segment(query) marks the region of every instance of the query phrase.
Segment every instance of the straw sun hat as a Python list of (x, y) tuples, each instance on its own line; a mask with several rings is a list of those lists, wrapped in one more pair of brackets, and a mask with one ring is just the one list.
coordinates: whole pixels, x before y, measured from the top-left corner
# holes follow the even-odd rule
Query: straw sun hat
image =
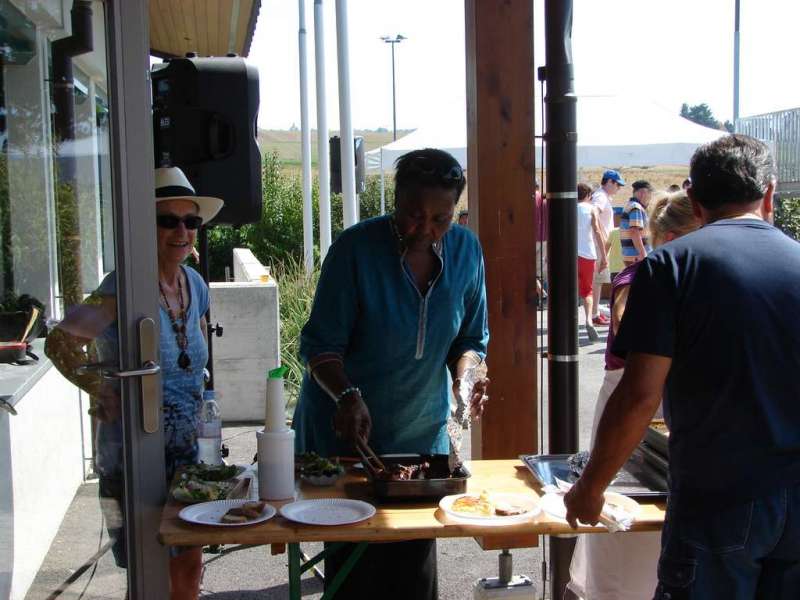
[(198, 207), (198, 214), (203, 220), (204, 224), (214, 218), (222, 207), (224, 203), (222, 199), (216, 197), (198, 196), (184, 173), (177, 167), (164, 167), (155, 169), (155, 194), (156, 202), (179, 199), (193, 201)]

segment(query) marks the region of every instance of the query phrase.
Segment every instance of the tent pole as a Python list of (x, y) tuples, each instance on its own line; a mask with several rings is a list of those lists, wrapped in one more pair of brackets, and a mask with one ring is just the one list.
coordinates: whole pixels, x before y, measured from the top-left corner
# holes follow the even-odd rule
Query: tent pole
[(356, 191), (355, 186), (355, 159), (351, 107), (349, 64), (349, 44), (347, 0), (336, 0), (337, 51), (339, 95), (341, 169), (344, 229), (354, 225), (358, 220)]
[(306, 273), (310, 273), (314, 270), (312, 195), (310, 123), (308, 119), (307, 50), (306, 35), (305, 0), (298, 0), (299, 18), (298, 40), (299, 46), (300, 90), (301, 125), (303, 216), (304, 262)]
[[(578, 339), (576, 307), (577, 293), (577, 231), (576, 227), (577, 143), (576, 98), (573, 85), (572, 44), (573, 0), (545, 0), (546, 106), (547, 177), (546, 185), (549, 219), (548, 271), (551, 275), (549, 282), (548, 346), (549, 452), (554, 454), (573, 453), (578, 450)], [(575, 540), (550, 537), (551, 598), (561, 599), (569, 578), (569, 567)]]
[(381, 203), (381, 215), (385, 215), (385, 178), (383, 162), (383, 149), (381, 146), (380, 151), (380, 181)]
[(316, 92), (317, 114), (319, 218), (320, 261), (324, 260), (331, 243), (330, 185), (329, 152), (326, 95), (325, 49), (323, 0), (314, 0), (314, 7)]

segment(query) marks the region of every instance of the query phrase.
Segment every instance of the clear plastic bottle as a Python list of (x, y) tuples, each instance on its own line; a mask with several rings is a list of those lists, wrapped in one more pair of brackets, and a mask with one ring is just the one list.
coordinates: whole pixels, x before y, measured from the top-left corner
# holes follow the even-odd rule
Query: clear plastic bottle
[(222, 464), (221, 445), (221, 430), (222, 426), (220, 410), (216, 401), (214, 390), (204, 390), (203, 395), (203, 403), (201, 407), (198, 429), (198, 461), (210, 465), (217, 465)]

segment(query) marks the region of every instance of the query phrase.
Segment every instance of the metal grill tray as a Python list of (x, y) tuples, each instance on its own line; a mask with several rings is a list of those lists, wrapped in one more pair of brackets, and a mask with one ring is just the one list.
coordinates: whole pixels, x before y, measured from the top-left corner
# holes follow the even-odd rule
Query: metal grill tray
[[(634, 455), (622, 468), (619, 478), (609, 486), (608, 490), (636, 499), (650, 500), (668, 498), (668, 489), (666, 480), (641, 458)], [(578, 478), (571, 470), (566, 462), (571, 454), (557, 454), (553, 455), (522, 455), (520, 458), (538, 481), (543, 485), (556, 485), (555, 477), (573, 484)]]
[(665, 457), (669, 457), (669, 437), (651, 426), (646, 430), (644, 440), (649, 446)]
[(381, 457), (387, 467), (398, 464), (405, 465), (429, 462), (428, 478), (397, 481), (376, 480), (372, 479), (370, 471), (366, 469), (367, 475), (372, 481), (373, 493), (376, 499), (389, 501), (438, 500), (448, 495), (465, 493), (467, 485), (467, 479), (472, 475), (463, 464), (456, 476), (450, 476), (448, 461), (448, 455), (414, 455), (398, 457)]

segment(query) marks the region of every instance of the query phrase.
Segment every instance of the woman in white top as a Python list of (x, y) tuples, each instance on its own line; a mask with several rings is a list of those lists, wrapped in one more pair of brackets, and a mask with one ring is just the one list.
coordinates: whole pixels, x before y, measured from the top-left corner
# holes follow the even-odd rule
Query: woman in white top
[(605, 237), (599, 222), (598, 209), (591, 203), (591, 189), (588, 185), (581, 183), (577, 187), (578, 202), (577, 207), (577, 243), (578, 265), (578, 290), (584, 309), (587, 335), (592, 342), (598, 341), (599, 337), (592, 323), (591, 317), (593, 304), (592, 287), (594, 278), (595, 266), (601, 271), (607, 267), (607, 256), (605, 250)]

